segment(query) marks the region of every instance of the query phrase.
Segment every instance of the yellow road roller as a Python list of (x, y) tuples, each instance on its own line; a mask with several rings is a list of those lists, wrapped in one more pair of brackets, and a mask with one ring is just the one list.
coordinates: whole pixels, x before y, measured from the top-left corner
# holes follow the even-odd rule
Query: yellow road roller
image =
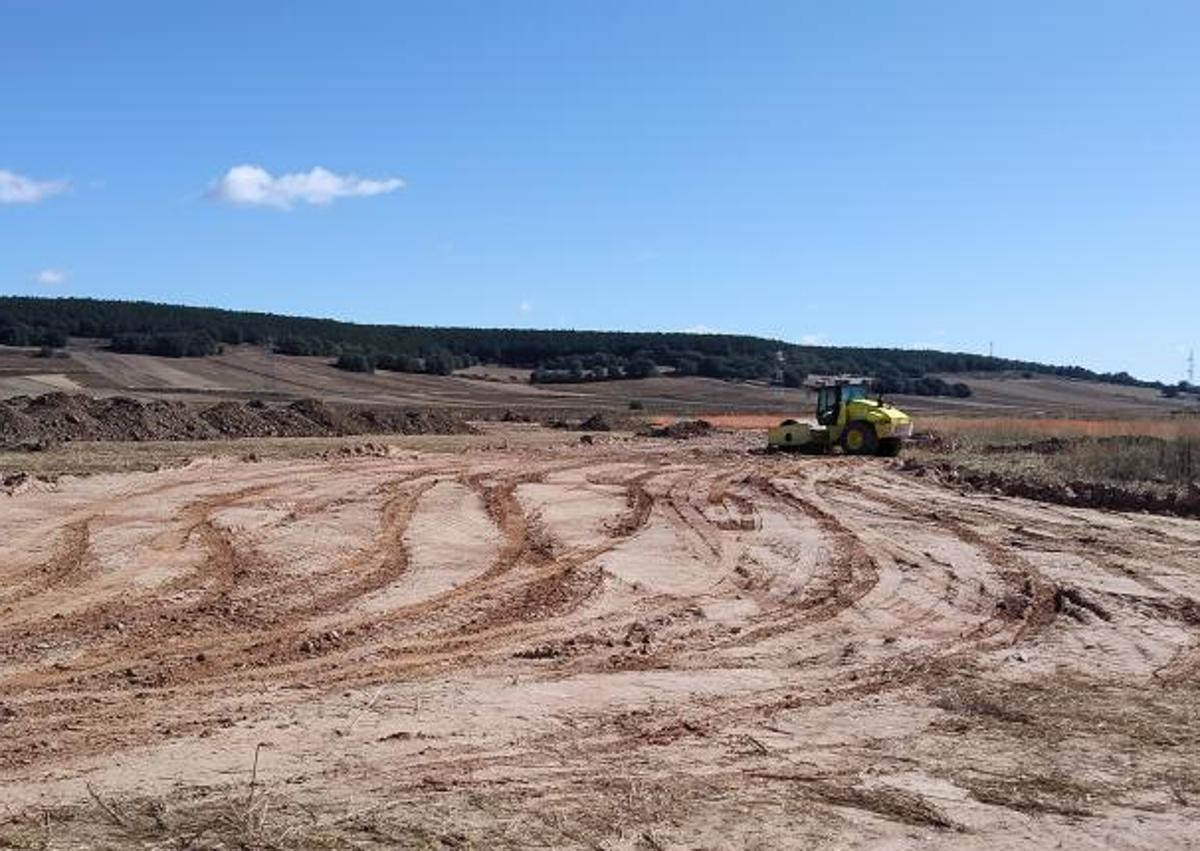
[(768, 431), (768, 451), (784, 451), (826, 453), (839, 446), (846, 454), (894, 456), (899, 453), (905, 440), (912, 436), (913, 424), (909, 415), (879, 398), (871, 399), (868, 394), (870, 378), (856, 376), (810, 376), (805, 385), (817, 392), (816, 424), (789, 418)]

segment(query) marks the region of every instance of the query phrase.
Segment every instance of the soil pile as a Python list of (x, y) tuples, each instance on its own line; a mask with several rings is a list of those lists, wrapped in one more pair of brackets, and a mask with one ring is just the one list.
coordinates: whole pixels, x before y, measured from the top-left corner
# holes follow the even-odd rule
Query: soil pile
[(653, 426), (638, 433), (643, 436), (681, 440), (707, 436), (715, 429), (710, 422), (702, 419), (695, 420), (682, 420), (660, 427)]
[(249, 437), (304, 437), (370, 434), (447, 434), (472, 432), (471, 427), (457, 414), (443, 411), (329, 405), (315, 400), (300, 400), (284, 406), (272, 406), (256, 401), (246, 403), (226, 401), (206, 406), (164, 401), (145, 402), (125, 397), (95, 399), (82, 394), (52, 393), (37, 397), (17, 397), (0, 402), (0, 448), (28, 448), (72, 440), (138, 441), (200, 440)]
[(612, 425), (604, 414), (597, 412), (580, 423), (578, 429), (582, 431), (612, 431)]

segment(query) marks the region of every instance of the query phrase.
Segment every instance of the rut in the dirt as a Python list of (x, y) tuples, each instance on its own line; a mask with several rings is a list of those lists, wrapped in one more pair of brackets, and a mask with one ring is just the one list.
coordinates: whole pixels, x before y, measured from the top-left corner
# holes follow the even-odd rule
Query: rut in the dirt
[[(825, 459), (746, 461), (745, 456), (634, 448), (245, 464), (224, 461), (102, 483), (83, 479), (14, 499), (0, 521), (5, 598), (0, 610), (0, 686), (5, 714), (0, 729), (0, 772), (11, 785), (72, 765), (103, 772), (114, 758), (137, 765), (193, 752), (196, 774), (233, 768), (245, 741), (269, 741), (283, 772), (304, 774), (299, 783), (357, 784), (388, 768), (387, 752), (362, 751), (349, 778), (335, 754), (365, 728), (381, 742), (424, 742), (405, 759), (436, 776), (515, 771), (537, 789), (556, 782), (543, 769), (549, 753), (578, 781), (618, 767), (695, 779), (735, 758), (757, 760), (765, 776), (782, 774), (776, 760), (813, 760), (809, 732), (788, 733), (809, 714), (838, 711), (833, 730), (881, 701), (910, 707), (896, 717), (955, 716), (988, 701), (941, 700), (944, 684), (967, 682), (1002, 664), (1027, 666), (1005, 676), (1037, 676), (1083, 660), (1098, 641), (1112, 650), (1091, 676), (1176, 690), (1195, 679), (1200, 632), (1197, 550), (1200, 534), (1181, 520), (1058, 513), (1015, 501), (969, 497), (902, 477), (874, 463)], [(886, 821), (909, 804), (919, 823), (944, 830), (907, 791), (870, 792), (840, 775), (822, 774), (829, 793), (809, 796), (810, 807), (859, 807)], [(1036, 714), (999, 705), (999, 723), (1035, 725)], [(359, 699), (348, 720), (334, 708)], [(1136, 533), (1146, 545), (1121, 548)]]

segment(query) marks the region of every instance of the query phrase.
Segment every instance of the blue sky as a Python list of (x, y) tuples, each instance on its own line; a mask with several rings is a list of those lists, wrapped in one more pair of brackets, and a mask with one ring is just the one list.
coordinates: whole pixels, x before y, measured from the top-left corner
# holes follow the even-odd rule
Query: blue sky
[(1, 0), (0, 22), (0, 292), (135, 298), (395, 323), (639, 329), (707, 328), (838, 344), (920, 346), (996, 353), (1178, 380), (1188, 346), (1200, 344), (1200, 11), (1196, 2), (619, 2), (119, 2)]

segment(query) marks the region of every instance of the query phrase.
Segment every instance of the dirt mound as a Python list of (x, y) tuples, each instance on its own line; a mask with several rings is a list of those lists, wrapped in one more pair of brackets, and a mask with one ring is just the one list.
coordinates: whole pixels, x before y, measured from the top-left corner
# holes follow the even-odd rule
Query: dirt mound
[(313, 399), (303, 399), (292, 403), (286, 408), (287, 412), (324, 430), (335, 430), (341, 427), (341, 417), (327, 404), (321, 401)]
[(387, 457), (391, 455), (391, 449), (386, 445), (373, 442), (365, 442), (340, 447), (322, 453), (322, 457), (328, 459), (363, 457)]
[(715, 427), (709, 422), (702, 419), (695, 420), (681, 420), (662, 427), (651, 427), (640, 432), (640, 436), (681, 440), (706, 436), (712, 433)]
[(157, 401), (145, 403), (125, 397), (93, 399), (84, 395), (55, 392), (37, 397), (16, 397), (0, 403), (0, 445), (26, 445), (38, 441), (101, 440), (205, 439), (219, 435), (181, 403)]
[(145, 402), (125, 397), (96, 399), (80, 394), (52, 393), (37, 397), (17, 397), (0, 402), (0, 448), (29, 449), (72, 440), (129, 441), (164, 441), (276, 436), (281, 437), (334, 436), (389, 433), (418, 434), (469, 433), (472, 429), (460, 416), (449, 412), (330, 405), (314, 400), (301, 400), (285, 406), (271, 406), (257, 400), (246, 403), (227, 401), (201, 407), (178, 402), (156, 401)]
[(235, 402), (220, 402), (200, 412), (199, 417), (217, 433), (223, 435), (268, 436), (271, 432), (259, 412)]
[(582, 431), (612, 431), (612, 425), (604, 414), (597, 412), (580, 423), (578, 429)]

